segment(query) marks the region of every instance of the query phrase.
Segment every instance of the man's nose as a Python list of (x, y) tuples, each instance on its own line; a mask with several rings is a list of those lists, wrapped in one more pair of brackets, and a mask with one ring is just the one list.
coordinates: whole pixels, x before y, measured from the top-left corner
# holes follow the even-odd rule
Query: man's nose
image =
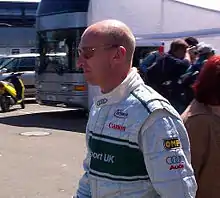
[(76, 67), (79, 68), (83, 68), (84, 64), (84, 61), (82, 55), (79, 55), (79, 56), (77, 60)]

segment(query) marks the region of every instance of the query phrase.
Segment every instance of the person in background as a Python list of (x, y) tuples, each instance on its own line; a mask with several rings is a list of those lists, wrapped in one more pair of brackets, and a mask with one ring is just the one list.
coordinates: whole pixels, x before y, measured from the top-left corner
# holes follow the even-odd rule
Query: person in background
[(182, 105), (182, 92), (181, 87), (178, 82), (180, 78), (186, 71), (189, 68), (191, 60), (188, 51), (188, 44), (182, 39), (176, 39), (171, 43), (169, 52), (164, 54), (164, 56), (157, 61), (155, 65), (155, 66), (148, 70), (147, 74), (148, 84), (149, 85), (171, 102), (171, 103), (178, 112), (181, 113), (185, 110), (186, 107)]
[(162, 44), (158, 49), (158, 50), (152, 52), (145, 57), (140, 65), (141, 72), (146, 73), (148, 68), (152, 66), (155, 62), (156, 63), (159, 58), (161, 58), (162, 55), (163, 57), (164, 51), (164, 43), (162, 43)]
[[(143, 73), (147, 72), (147, 68), (149, 67), (160, 58), (164, 53), (164, 47), (165, 43), (162, 43), (158, 50), (152, 52), (147, 56), (144, 59), (140, 65), (140, 68)], [(188, 44), (188, 47), (192, 50), (189, 50), (189, 53), (192, 64), (196, 59), (197, 57), (197, 54), (196, 47), (198, 43), (199, 43), (197, 39), (193, 37), (188, 37), (183, 40)]]
[(199, 43), (199, 42), (196, 38), (192, 37), (188, 37), (183, 40), (188, 44), (189, 48), (189, 50), (188, 50), (190, 55), (191, 63), (192, 64), (196, 62), (194, 61), (196, 61), (198, 57), (197, 46)]
[(206, 44), (202, 42), (197, 45), (198, 59), (195, 63), (196, 64), (192, 64), (191, 66), (187, 71), (187, 73), (192, 73), (198, 71), (199, 73), (201, 69), (204, 64), (208, 59), (214, 55), (215, 55), (215, 49), (211, 46), (212, 45)]
[(89, 84), (100, 86), (101, 90), (103, 94), (94, 98), (94, 103), (91, 109), (86, 130), (86, 139), (88, 151), (87, 155), (84, 161), (85, 174), (81, 178), (77, 192), (77, 198), (111, 198), (115, 197), (126, 198), (154, 198), (158, 197), (171, 198), (194, 198), (197, 188), (197, 186), (191, 164), (189, 139), (181, 118), (168, 101), (151, 88), (146, 86), (138, 73), (136, 68), (131, 66), (135, 49), (135, 38), (130, 29), (122, 22), (115, 20), (104, 20), (96, 23), (88, 27), (83, 34), (79, 46), (79, 50), (78, 67), (82, 68), (84, 72), (85, 78)]
[(140, 68), (143, 73), (147, 72), (147, 69), (155, 62), (161, 57), (161, 55), (159, 51), (154, 51), (152, 52), (146, 56), (143, 60), (140, 65)]
[(192, 157), (192, 164), (195, 171), (196, 178), (198, 185), (197, 198), (219, 198), (220, 196), (220, 128), (220, 56), (212, 56), (204, 65), (196, 81), (193, 85), (193, 87), (195, 98), (188, 107), (182, 115), (182, 117), (190, 138)]
[(146, 56), (140, 64), (139, 69), (138, 71), (141, 77), (145, 83), (145, 84), (149, 84), (148, 79), (148, 70), (155, 65), (160, 58), (161, 58), (162, 54), (158, 51), (154, 51), (152, 52)]
[[(144, 59), (140, 65), (140, 68), (143, 73), (147, 72), (147, 68), (149, 67), (160, 58), (164, 53), (164, 47), (165, 43), (162, 43), (162, 47), (161, 45), (158, 50), (152, 52), (147, 56)], [(197, 39), (193, 37), (188, 37), (183, 40), (188, 44), (188, 47), (192, 50), (189, 50), (191, 62), (193, 63), (196, 59), (198, 54), (196, 50), (196, 47), (198, 43), (199, 43)]]
[(189, 45), (189, 47), (197, 46), (199, 43), (199, 41), (194, 37), (187, 37), (183, 40)]
[(187, 107), (192, 100), (194, 96), (192, 88), (192, 85), (195, 81), (201, 69), (206, 61), (215, 54), (215, 49), (210, 45), (203, 43), (199, 43), (197, 46), (198, 60), (197, 58), (196, 62), (189, 67), (184, 75), (181, 76), (182, 84), (184, 88), (185, 98)]

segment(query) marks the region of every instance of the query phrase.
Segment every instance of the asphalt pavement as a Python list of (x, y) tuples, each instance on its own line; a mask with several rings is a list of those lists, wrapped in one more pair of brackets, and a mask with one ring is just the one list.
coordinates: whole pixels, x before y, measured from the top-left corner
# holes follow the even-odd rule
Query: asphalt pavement
[(45, 107), (30, 103), (23, 109), (14, 107), (9, 113), (0, 113), (0, 188), (0, 198), (70, 198), (75, 192), (77, 188), (79, 179), (83, 173), (82, 164), (86, 151), (85, 142), (85, 128), (87, 119), (80, 110), (71, 110), (55, 107)]

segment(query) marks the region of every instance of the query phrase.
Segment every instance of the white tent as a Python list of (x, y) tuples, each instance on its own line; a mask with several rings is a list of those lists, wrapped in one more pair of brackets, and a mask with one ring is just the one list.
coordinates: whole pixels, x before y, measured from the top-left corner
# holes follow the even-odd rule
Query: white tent
[[(199, 41), (203, 41), (207, 43), (212, 44), (219, 52), (220, 48), (220, 26), (218, 21), (220, 20), (220, 3), (216, 0), (209, 0), (210, 4), (207, 5), (207, 1), (190, 0), (186, 1), (182, 0), (161, 0), (161, 11), (160, 32), (156, 34), (152, 33), (143, 35), (138, 35), (144, 39), (155, 40), (170, 40), (181, 37), (193, 36), (199, 39)], [(212, 5), (212, 10), (210, 5)], [(204, 1), (206, 4), (203, 4)]]
[(195, 36), (201, 40), (216, 46), (214, 47), (220, 50), (220, 26), (218, 21), (220, 20), (220, 4), (218, 0), (146, 0), (111, 0), (106, 1), (100, 0), (92, 0), (90, 3), (88, 15), (88, 24), (90, 24), (103, 19), (117, 19), (126, 23), (132, 30), (136, 36), (138, 42), (142, 41), (147, 42), (163, 41), (170, 41), (176, 38), (191, 36)]
[[(204, 42), (211, 44), (220, 52), (220, 27), (219, 23), (220, 19), (220, 3), (216, 0), (90, 0), (88, 12), (88, 25), (89, 25), (98, 21), (108, 19), (114, 19), (121, 20), (129, 26), (135, 35), (138, 45), (155, 45), (165, 40), (165, 48), (167, 49), (170, 43), (173, 39), (182, 37), (193, 36)], [(99, 88), (95, 86), (89, 86), (89, 106), (91, 106), (92, 99), (94, 95), (101, 95)]]

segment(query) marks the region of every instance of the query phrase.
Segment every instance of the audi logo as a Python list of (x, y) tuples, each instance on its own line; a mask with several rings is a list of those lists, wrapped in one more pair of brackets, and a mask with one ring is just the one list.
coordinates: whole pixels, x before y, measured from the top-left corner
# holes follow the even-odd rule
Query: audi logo
[(184, 161), (182, 160), (184, 159), (183, 156), (170, 156), (166, 158), (166, 163), (170, 165), (174, 164), (178, 164)]
[(108, 102), (109, 101), (105, 98), (102, 98), (104, 99), (99, 99), (101, 100), (97, 101), (97, 106), (99, 106)]

